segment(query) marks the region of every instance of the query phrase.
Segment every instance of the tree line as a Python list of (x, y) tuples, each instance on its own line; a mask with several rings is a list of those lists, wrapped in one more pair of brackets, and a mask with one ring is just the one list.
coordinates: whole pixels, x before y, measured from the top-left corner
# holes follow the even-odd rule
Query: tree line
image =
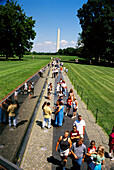
[(100, 62), (100, 60), (104, 61), (108, 61), (109, 63), (114, 61), (114, 14), (114, 5), (113, 0), (88, 0), (87, 3), (83, 4), (82, 8), (80, 8), (77, 12), (77, 16), (79, 19), (80, 24), (82, 29), (82, 31), (79, 35), (79, 37), (77, 43), (78, 44), (76, 48), (72, 48), (60, 49), (58, 52), (58, 54), (63, 55), (77, 55), (80, 57), (87, 59), (93, 59), (97, 62)]
[[(66, 55), (77, 56), (81, 57), (85, 59), (93, 59), (97, 62), (101, 60), (112, 62), (114, 61), (114, 30), (114, 5), (113, 0), (88, 0), (77, 12), (77, 16), (79, 19), (80, 24), (82, 29), (82, 33), (79, 33), (79, 37), (77, 43), (78, 44), (76, 48), (73, 48), (69, 47), (65, 49), (59, 49), (58, 53), (53, 53), (55, 55)], [(31, 17), (26, 16), (25, 12), (24, 11), (19, 4), (18, 4), (12, 0), (7, 0), (5, 5), (0, 5), (0, 55), (5, 56), (6, 56), (6, 59), (15, 55), (22, 59), (24, 53), (25, 54), (49, 54), (47, 55), (53, 54), (51, 53), (39, 53), (35, 52), (35, 51), (31, 53), (31, 50), (33, 46), (33, 41), (36, 35), (36, 34), (33, 28), (35, 27), (35, 20)]]
[(85, 57), (93, 58), (97, 61), (101, 59), (106, 60), (110, 62), (114, 61), (114, 30), (114, 1), (112, 0), (88, 0), (87, 3), (83, 4), (82, 8), (81, 8), (77, 11), (77, 15), (79, 19), (81, 25), (82, 31), (80, 35), (80, 39), (84, 46), (83, 47), (83, 53)]
[(33, 41), (35, 37), (36, 34), (34, 30), (33, 29), (35, 26), (35, 20), (31, 17), (26, 16), (25, 12), (24, 11), (18, 3), (13, 1), (14, 0), (7, 0), (5, 5), (0, 5), (0, 45), (0, 55), (7, 57), (5, 58), (7, 59), (16, 55), (17, 56), (20, 58), (18, 59), (22, 58), (25, 51), (29, 51), (32, 49)]

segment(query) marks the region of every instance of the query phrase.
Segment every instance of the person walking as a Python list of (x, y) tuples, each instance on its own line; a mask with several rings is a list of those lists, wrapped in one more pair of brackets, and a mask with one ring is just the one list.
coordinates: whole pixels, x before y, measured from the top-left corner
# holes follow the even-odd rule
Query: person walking
[(60, 84), (61, 83), (57, 82), (56, 90), (57, 94), (57, 96), (60, 91)]
[(62, 92), (64, 96), (66, 96), (66, 92), (67, 86), (64, 80), (63, 80), (61, 85), (62, 87)]
[(76, 125), (77, 129), (78, 130), (81, 137), (84, 138), (85, 130), (85, 128), (86, 124), (84, 120), (83, 120), (81, 115), (78, 115), (78, 120), (75, 121), (73, 125)]
[(99, 145), (97, 151), (97, 153), (96, 154), (92, 154), (92, 153), (89, 155), (93, 157), (94, 161), (92, 161), (89, 165), (90, 169), (95, 170), (101, 170), (105, 163), (104, 151), (104, 147), (101, 145)]
[(6, 100), (0, 104), (1, 109), (0, 110), (1, 110), (0, 113), (0, 123), (2, 123), (6, 124), (8, 121), (8, 115), (7, 111), (8, 105), (7, 100)]
[[(66, 112), (65, 116), (68, 116), (66, 115), (70, 113), (70, 110), (72, 106), (72, 100), (70, 95), (69, 95), (67, 100), (66, 101), (67, 103), (66, 108)], [(69, 115), (69, 116), (70, 116), (71, 115)]]
[(80, 170), (80, 168), (83, 161), (84, 163), (84, 159), (86, 154), (86, 147), (83, 143), (83, 138), (80, 137), (78, 142), (77, 142), (73, 144), (71, 152), (70, 152), (73, 156), (72, 162), (73, 164), (73, 169)]
[(69, 94), (67, 95), (71, 96), (72, 102), (74, 97), (75, 97), (74, 94), (73, 89), (70, 89)]
[[(113, 158), (110, 160), (114, 160), (114, 125), (111, 133), (109, 136), (109, 156)], [(112, 156), (112, 154), (113, 154), (113, 155)]]
[(72, 142), (73, 143), (77, 142), (79, 140), (80, 134), (79, 136), (79, 131), (77, 129), (75, 125), (73, 125), (73, 129), (70, 133), (70, 138)]
[(69, 133), (69, 132), (67, 129), (62, 137), (61, 135), (58, 140), (56, 146), (56, 150), (55, 148), (56, 152), (59, 144), (60, 146), (60, 156), (62, 160), (63, 164), (62, 162), (63, 170), (65, 170), (65, 166), (67, 162), (67, 158), (69, 154), (69, 149), (71, 149), (72, 145), (72, 143), (70, 139), (69, 137), (68, 139)]
[(56, 103), (58, 104), (57, 109), (55, 113), (56, 117), (55, 121), (55, 125), (58, 125), (56, 126), (61, 127), (62, 125), (63, 119), (64, 113), (63, 115), (64, 109), (64, 107), (62, 102), (57, 103), (59, 102)]
[(32, 97), (32, 93), (31, 84), (29, 83), (28, 93), (29, 95), (29, 99), (33, 98)]
[(66, 74), (68, 74), (68, 68), (66, 68)]
[(43, 114), (44, 117), (44, 108), (47, 104), (47, 102), (45, 101), (42, 106)]
[(31, 97), (35, 96), (34, 95), (34, 85), (37, 80), (36, 80), (32, 82), (30, 82), (31, 89), (30, 87), (31, 93), (32, 96)]
[(9, 106), (7, 110), (9, 113), (9, 125), (11, 128), (12, 122), (13, 120), (14, 127), (17, 127), (16, 112), (17, 112), (17, 103), (13, 104), (13, 101), (11, 101)]
[(14, 93), (14, 100), (18, 100), (18, 91), (17, 89)]
[[(90, 145), (87, 149), (87, 151), (86, 156), (84, 161), (87, 162), (88, 165), (92, 162), (93, 157), (91, 157), (91, 154), (96, 154), (96, 150), (95, 141), (93, 139), (90, 143)], [(88, 170), (90, 170), (89, 166), (88, 166)]]
[(78, 103), (76, 99), (76, 97), (74, 97), (73, 100), (73, 114), (72, 119), (76, 117), (76, 112), (78, 108)]
[(51, 117), (52, 111), (50, 107), (50, 103), (48, 101), (47, 105), (45, 105), (44, 109), (43, 107), (44, 113), (44, 120), (42, 124), (42, 128), (43, 130), (46, 125), (46, 122), (48, 122), (48, 129), (51, 128)]
[(52, 87), (52, 83), (48, 83), (47, 79), (46, 81), (48, 85), (47, 90), (47, 97), (50, 101), (51, 99)]

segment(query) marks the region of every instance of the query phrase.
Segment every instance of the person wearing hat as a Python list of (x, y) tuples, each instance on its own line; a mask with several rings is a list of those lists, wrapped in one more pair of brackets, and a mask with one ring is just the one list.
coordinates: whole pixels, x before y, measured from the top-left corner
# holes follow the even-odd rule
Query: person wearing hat
[(78, 103), (76, 99), (76, 97), (74, 97), (73, 100), (73, 114), (72, 119), (76, 117), (76, 112), (78, 108)]

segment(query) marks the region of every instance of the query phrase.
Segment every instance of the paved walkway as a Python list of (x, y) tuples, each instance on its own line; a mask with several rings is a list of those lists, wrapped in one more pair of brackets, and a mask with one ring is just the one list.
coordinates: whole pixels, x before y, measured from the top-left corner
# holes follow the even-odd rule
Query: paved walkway
[[(72, 130), (72, 125), (74, 121), (75, 120), (70, 119), (69, 117), (65, 118), (65, 122), (62, 128), (56, 129), (53, 125), (51, 129), (44, 128), (46, 129), (42, 130), (41, 127), (43, 119), (42, 109), (41, 108), (43, 103), (47, 100), (46, 98), (47, 94), (47, 90), (45, 90), (42, 99), (32, 130), (24, 156), (21, 164), (21, 168), (25, 170), (33, 169), (34, 170), (51, 170), (60, 169), (59, 164), (60, 164), (60, 160), (59, 153), (55, 151), (55, 147), (57, 140), (61, 134), (62, 136), (67, 128), (68, 130)], [(75, 90), (74, 91), (75, 95), (77, 98), (79, 106), (78, 113), (81, 114), (86, 123), (86, 132), (85, 141), (84, 141), (87, 147), (89, 146), (89, 142), (94, 139), (96, 142), (96, 147), (100, 144), (104, 146), (106, 151), (108, 152), (108, 137), (101, 128), (95, 123), (95, 119), (90, 111), (87, 110), (85, 105), (77, 94)], [(57, 97), (55, 93), (55, 84), (57, 80), (51, 78), (51, 72), (48, 81), (53, 83), (53, 92), (51, 100), (51, 107), (53, 107), (57, 99)], [(67, 84), (68, 90), (73, 87), (69, 79), (66, 75), (67, 74), (63, 74), (63, 77)], [(113, 163), (108, 159), (106, 159), (106, 164), (105, 168), (106, 170), (113, 169)], [(70, 158), (68, 158), (68, 162), (66, 168), (67, 170), (71, 168), (72, 164)], [(85, 170), (86, 168), (86, 163), (84, 163), (81, 169)], [(54, 113), (52, 116), (52, 123), (54, 120)], [(65, 97), (64, 100), (66, 100)]]
[[(107, 135), (99, 125), (95, 123), (95, 118), (89, 110), (87, 110), (87, 108), (84, 102), (82, 101), (81, 100), (80, 96), (78, 95), (76, 90), (75, 90), (68, 77), (66, 74), (63, 74), (64, 79), (67, 83), (68, 88), (70, 89), (72, 87), (74, 89), (74, 93), (77, 99), (79, 107), (78, 110), (78, 114), (81, 114), (86, 123), (86, 130), (89, 140), (89, 141), (94, 140), (95, 140), (96, 144), (96, 147), (98, 147), (98, 145), (103, 145), (105, 147), (105, 151), (108, 152), (109, 152), (108, 141), (109, 139)], [(105, 158), (105, 170), (110, 170), (108, 169), (114, 170), (114, 161), (109, 161), (111, 160), (107, 158), (106, 160)]]
[[(46, 170), (50, 169), (51, 170), (51, 166), (53, 165), (47, 163), (47, 158), (51, 156), (49, 155), (52, 155), (52, 151), (53, 133), (53, 128), (49, 129), (45, 128), (44, 131), (41, 127), (43, 119), (42, 105), (44, 102), (45, 101), (50, 101), (46, 99), (47, 93), (47, 85), (43, 95), (41, 103), (39, 107), (38, 112), (36, 118), (34, 122), (33, 128), (28, 143), (23, 159), (21, 164), (21, 168), (22, 168), (25, 170), (37, 170), (43, 169), (41, 170)], [(51, 108), (53, 107), (54, 95), (55, 79), (52, 79), (51, 76), (51, 71), (48, 80), (49, 84), (51, 81), (53, 84), (53, 93), (51, 99)], [(52, 114), (52, 119), (54, 119), (54, 117)]]
[[(37, 102), (39, 98), (41, 92), (49, 70), (49, 68), (48, 67), (44, 73), (44, 77), (39, 79), (34, 88), (34, 93), (35, 97), (31, 99), (25, 95), (26, 96), (26, 100), (25, 98), (24, 101), (19, 109), (18, 120), (18, 126), (15, 130), (13, 127), (9, 127), (9, 125), (0, 124), (0, 155), (12, 162), (15, 162), (15, 158), (18, 150), (20, 146), (26, 131), (33, 113), (34, 110)], [(21, 102), (23, 101), (19, 99)], [(22, 95), (23, 97), (25, 96), (23, 95)]]

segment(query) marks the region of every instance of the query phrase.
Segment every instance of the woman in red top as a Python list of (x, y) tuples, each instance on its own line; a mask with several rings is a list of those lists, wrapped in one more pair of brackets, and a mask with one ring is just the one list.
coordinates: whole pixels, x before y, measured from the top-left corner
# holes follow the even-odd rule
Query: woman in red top
[[(114, 160), (114, 127), (113, 125), (112, 133), (109, 135), (109, 156), (112, 157), (113, 157), (111, 160)], [(113, 152), (113, 156), (111, 154), (112, 150)]]
[[(85, 158), (85, 163), (86, 161), (89, 166), (89, 164), (92, 160), (91, 158), (91, 154), (96, 154), (96, 150), (95, 141), (93, 139), (90, 143), (90, 145), (87, 149), (86, 157)], [(88, 165), (88, 170), (90, 170), (90, 169)]]
[(90, 147), (87, 148), (87, 155), (90, 156), (91, 156), (90, 153), (94, 154), (95, 152), (96, 154), (96, 150), (95, 141), (93, 139), (90, 144)]
[(67, 105), (66, 112), (65, 116), (67, 116), (67, 113), (71, 112), (70, 111), (71, 106), (72, 108), (72, 99), (70, 95), (69, 96), (66, 102), (67, 102)]

